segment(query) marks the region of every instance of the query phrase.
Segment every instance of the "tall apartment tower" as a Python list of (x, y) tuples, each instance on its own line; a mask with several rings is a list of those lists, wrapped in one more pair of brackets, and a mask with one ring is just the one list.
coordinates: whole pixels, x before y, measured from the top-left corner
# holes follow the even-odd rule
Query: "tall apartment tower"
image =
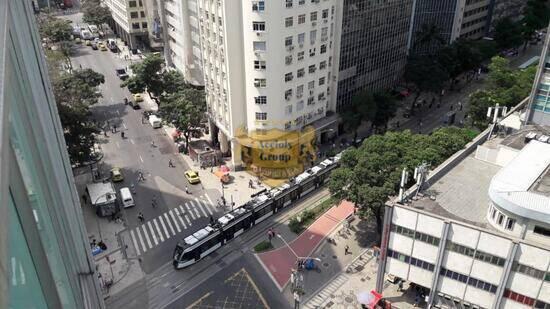
[(79, 198), (75, 185), (61, 125), (49, 80), (46, 64), (32, 12), (31, 1), (0, 1), (0, 308), (105, 308), (84, 225)]
[(186, 81), (191, 84), (197, 86), (204, 86), (204, 82), (202, 68), (202, 61), (198, 12), (197, 0), (178, 1), (172, 0), (163, 1), (164, 18), (165, 51), (165, 58), (168, 66), (173, 67), (182, 73)]
[(365, 0), (343, 0), (343, 6), (342, 31), (341, 36), (340, 59), (338, 90), (338, 108), (343, 107), (349, 103), (354, 94), (364, 90), (375, 91), (392, 87), (400, 80), (407, 60), (407, 48), (408, 36), (414, 0), (392, 0), (376, 2)]
[[(550, 48), (550, 36), (546, 35), (545, 41), (540, 59), (538, 69), (535, 78), (530, 96), (526, 115), (525, 119), (527, 124), (534, 124), (550, 126)], [(550, 26), (549, 24), (548, 30), (550, 30)]]
[[(336, 120), (335, 116), (340, 33), (341, 21), (341, 0), (236, 1), (226, 0), (197, 0), (203, 69), (211, 131), (215, 143), (219, 142), (222, 152), (231, 153), (233, 166), (261, 166), (265, 163), (276, 169), (287, 162), (277, 160), (261, 151), (255, 152), (259, 147), (268, 152), (284, 144), (278, 143), (285, 139), (283, 134), (296, 134), (301, 140), (304, 127), (313, 128), (317, 135), (322, 135)], [(293, 147), (298, 146), (286, 140)]]

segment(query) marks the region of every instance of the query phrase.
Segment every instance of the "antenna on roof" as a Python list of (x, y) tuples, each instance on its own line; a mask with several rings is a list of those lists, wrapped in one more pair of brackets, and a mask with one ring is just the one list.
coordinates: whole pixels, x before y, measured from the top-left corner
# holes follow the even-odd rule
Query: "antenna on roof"
[(404, 202), (404, 188), (409, 176), (408, 172), (406, 168), (403, 168), (400, 185), (399, 194), (399, 202), (402, 203)]
[(427, 176), (429, 172), (429, 165), (425, 162), (424, 161), (421, 165), (416, 168), (415, 167), (414, 178), (415, 180), (417, 185), (417, 189), (415, 194), (415, 198), (417, 196), (421, 189), (422, 185), (426, 182)]

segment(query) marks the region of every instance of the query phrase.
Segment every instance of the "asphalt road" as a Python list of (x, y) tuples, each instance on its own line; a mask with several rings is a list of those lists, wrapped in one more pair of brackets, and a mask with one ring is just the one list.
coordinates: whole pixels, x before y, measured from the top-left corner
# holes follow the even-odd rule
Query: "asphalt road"
[[(135, 207), (123, 209), (122, 214), (129, 232), (134, 229), (133, 236), (139, 246), (144, 245), (148, 247), (148, 251), (140, 250), (143, 270), (148, 273), (170, 261), (174, 247), (179, 240), (191, 234), (209, 222), (211, 213), (215, 219), (220, 216), (222, 211), (211, 205), (222, 195), (217, 188), (208, 189), (200, 185), (190, 185), (184, 177), (184, 172), (189, 169), (182, 159), (173, 143), (163, 129), (153, 129), (142, 117), (142, 110), (135, 110), (123, 103), (124, 97), (131, 98), (127, 89), (120, 88), (121, 80), (115, 75), (115, 68), (124, 68), (131, 64), (109, 51), (92, 50), (89, 46), (77, 45), (72, 60), (74, 69), (89, 68), (105, 75), (105, 83), (100, 86), (103, 97), (100, 102), (92, 107), (93, 118), (107, 131), (107, 137), (101, 136), (98, 141), (105, 156), (99, 165), (102, 176), (107, 177), (112, 167), (121, 167), (125, 178), (123, 182), (114, 184), (116, 188), (136, 186)], [(174, 207), (190, 211), (187, 218), (183, 217), (181, 221), (175, 215)], [(138, 237), (136, 228), (142, 225), (137, 215), (142, 212), (146, 226), (138, 230), (142, 235)], [(66, 15), (74, 22), (78, 22), (80, 14)], [(138, 182), (138, 174), (141, 170), (146, 180)], [(174, 163), (175, 167), (168, 167), (169, 159)], [(111, 131), (116, 124), (116, 134)], [(125, 138), (121, 138), (121, 132), (125, 132)], [(184, 192), (187, 186), (190, 194)], [(156, 200), (155, 208), (152, 200)], [(184, 221), (186, 228), (181, 225)]]

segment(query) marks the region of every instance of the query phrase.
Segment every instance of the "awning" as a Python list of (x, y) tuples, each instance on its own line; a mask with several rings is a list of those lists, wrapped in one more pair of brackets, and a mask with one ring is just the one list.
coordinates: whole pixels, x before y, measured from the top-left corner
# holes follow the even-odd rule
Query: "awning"
[(377, 293), (375, 290), (371, 290), (369, 294), (369, 292), (361, 292), (357, 294), (357, 298), (358, 302), (366, 306), (371, 309), (374, 309), (378, 303), (382, 298), (382, 294)]

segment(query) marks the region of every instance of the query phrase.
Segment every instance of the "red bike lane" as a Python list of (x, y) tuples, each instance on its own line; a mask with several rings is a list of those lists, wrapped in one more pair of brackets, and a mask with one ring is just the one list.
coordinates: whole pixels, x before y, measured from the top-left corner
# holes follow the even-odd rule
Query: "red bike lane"
[[(328, 235), (342, 222), (352, 215), (354, 210), (354, 206), (351, 202), (343, 201), (337, 206), (333, 207), (320, 217), (301, 234), (295, 239), (288, 244), (296, 254), (301, 257), (305, 257), (310, 256), (313, 252), (325, 238)], [(291, 270), (296, 267), (297, 258), (287, 245), (271, 251), (258, 254), (256, 256), (277, 286), (281, 291), (291, 278)]]

